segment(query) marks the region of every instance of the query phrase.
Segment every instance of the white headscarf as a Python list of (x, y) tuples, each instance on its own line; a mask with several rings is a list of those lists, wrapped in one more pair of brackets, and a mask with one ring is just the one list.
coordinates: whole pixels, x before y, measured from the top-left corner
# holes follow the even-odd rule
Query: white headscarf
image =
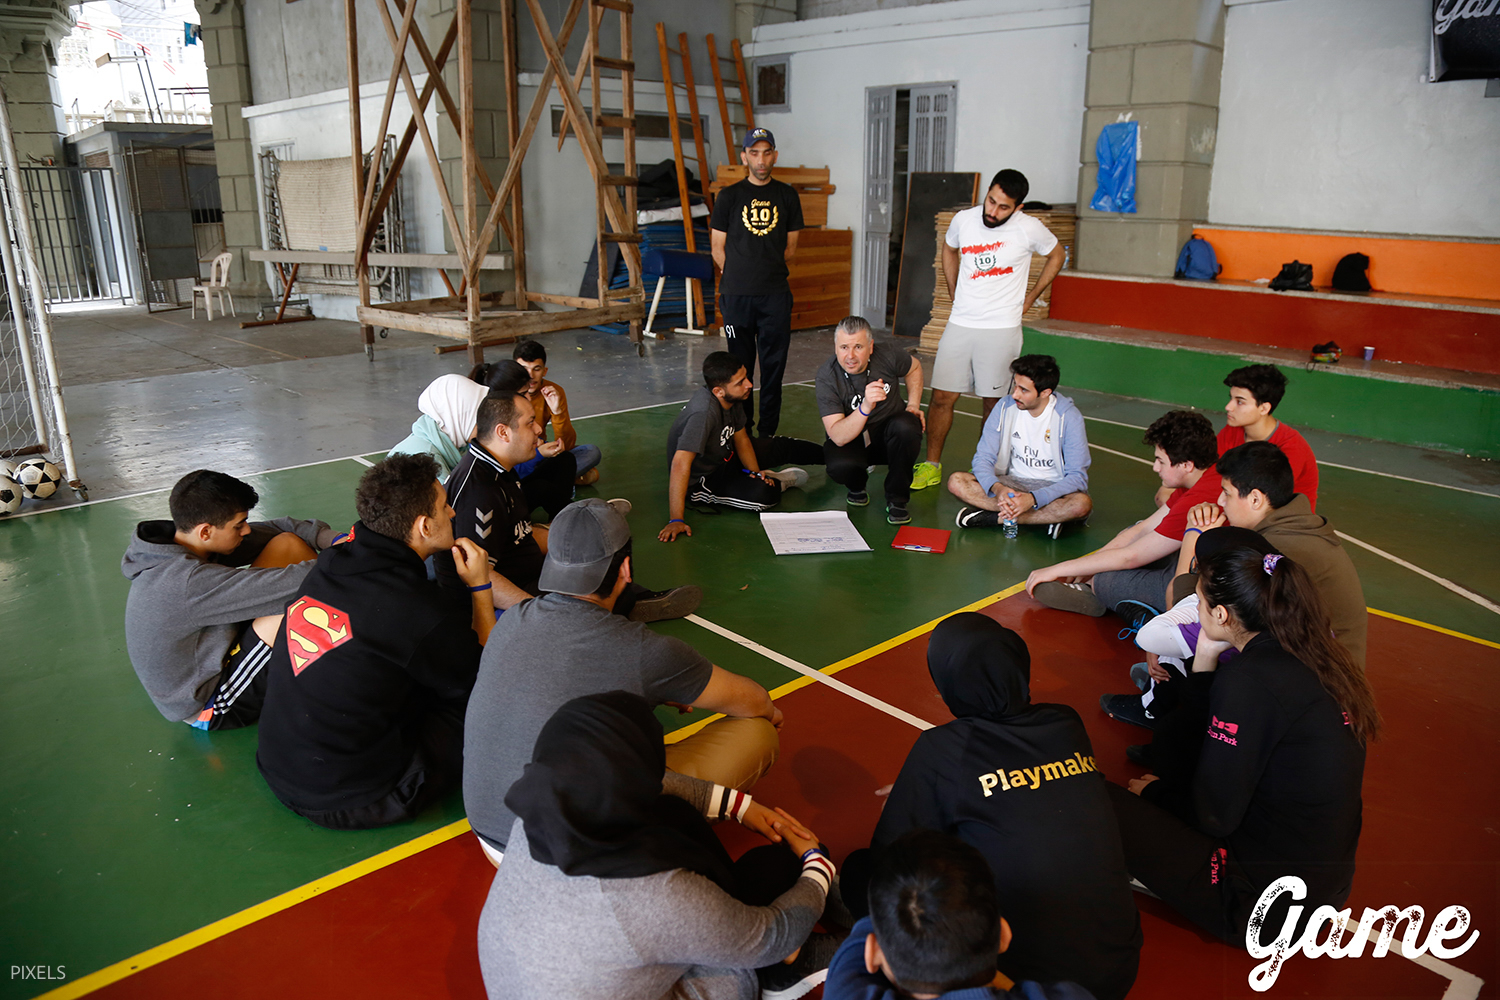
[(476, 432), (478, 407), (487, 394), (488, 389), (459, 374), (446, 374), (436, 379), (421, 393), (418, 403), (420, 412), (433, 419), (457, 448), (463, 449)]

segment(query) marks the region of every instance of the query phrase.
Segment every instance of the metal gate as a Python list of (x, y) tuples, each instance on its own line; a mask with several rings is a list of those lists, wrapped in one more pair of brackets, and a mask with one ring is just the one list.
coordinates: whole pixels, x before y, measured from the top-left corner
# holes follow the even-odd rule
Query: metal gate
[(119, 205), (110, 167), (25, 166), (18, 168), (30, 209), (35, 246), (48, 304), (109, 300), (125, 301), (131, 293), (121, 231)]

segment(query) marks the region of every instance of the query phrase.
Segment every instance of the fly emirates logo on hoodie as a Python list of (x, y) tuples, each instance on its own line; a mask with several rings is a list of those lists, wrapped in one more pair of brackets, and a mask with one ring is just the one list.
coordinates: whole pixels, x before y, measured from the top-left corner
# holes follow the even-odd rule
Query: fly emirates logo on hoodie
[(990, 772), (978, 776), (984, 797), (990, 797), (998, 790), (1004, 792), (1015, 790), (1036, 790), (1046, 781), (1062, 779), (1071, 776), (1097, 771), (1094, 758), (1075, 752), (1071, 757), (1030, 768)]

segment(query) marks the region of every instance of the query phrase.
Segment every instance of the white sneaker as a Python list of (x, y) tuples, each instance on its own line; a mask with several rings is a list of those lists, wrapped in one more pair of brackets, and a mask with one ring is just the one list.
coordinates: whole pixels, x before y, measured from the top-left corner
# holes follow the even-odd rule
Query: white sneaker
[(806, 470), (796, 467), (790, 467), (780, 471), (771, 471), (766, 474), (780, 482), (783, 491), (787, 489), (805, 485), (809, 477)]
[(623, 516), (628, 516), (631, 512), (633, 508), (631, 503), (628, 499), (620, 498), (614, 498), (607, 501), (607, 503)]

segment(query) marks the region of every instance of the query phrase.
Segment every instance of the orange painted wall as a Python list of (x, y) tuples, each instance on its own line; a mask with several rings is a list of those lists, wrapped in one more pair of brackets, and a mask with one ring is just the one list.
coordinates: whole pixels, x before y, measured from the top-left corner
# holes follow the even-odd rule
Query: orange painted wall
[(1336, 263), (1346, 254), (1360, 252), (1371, 258), (1367, 276), (1376, 291), (1491, 300), (1500, 299), (1500, 244), (1371, 238), (1355, 234), (1332, 236), (1301, 233), (1229, 230), (1197, 226), (1195, 232), (1213, 245), (1224, 279), (1248, 281), (1276, 276), (1282, 264), (1296, 259), (1313, 265), (1313, 284), (1320, 288), (1329, 288)]

